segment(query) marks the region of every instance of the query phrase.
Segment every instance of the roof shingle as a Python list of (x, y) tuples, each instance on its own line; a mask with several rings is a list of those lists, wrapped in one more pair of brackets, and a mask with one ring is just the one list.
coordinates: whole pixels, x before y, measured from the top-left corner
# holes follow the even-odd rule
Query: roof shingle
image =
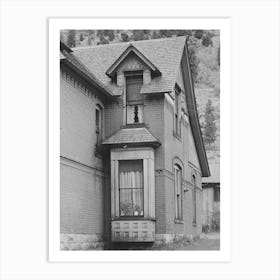
[(186, 41), (186, 37), (182, 36), (183, 37), (176, 37), (160, 39), (139, 41), (123, 43), (94, 46), (78, 48), (73, 49), (75, 55), (102, 83), (116, 95), (120, 94), (122, 89), (112, 82), (110, 78), (106, 74), (107, 70), (131, 44), (141, 52), (148, 59), (160, 69), (162, 75), (153, 79), (150, 84), (142, 87), (141, 93), (153, 93), (168, 92), (173, 91), (176, 79), (176, 76), (180, 63), (183, 51)]
[(138, 127), (136, 128), (124, 128), (119, 130), (113, 135), (105, 140), (102, 144), (107, 145), (114, 145), (127, 144), (134, 143), (132, 144), (141, 143), (149, 143), (160, 144), (159, 140), (158, 140), (144, 127)]

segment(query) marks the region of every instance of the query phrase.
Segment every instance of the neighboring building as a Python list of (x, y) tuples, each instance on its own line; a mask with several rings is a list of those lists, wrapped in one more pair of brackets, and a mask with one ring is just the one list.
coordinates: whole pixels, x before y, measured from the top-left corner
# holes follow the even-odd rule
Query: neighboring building
[(208, 231), (220, 231), (220, 167), (219, 163), (214, 164), (210, 164), (211, 176), (207, 178), (203, 178), (202, 182), (203, 194), (203, 231), (207, 232)]
[(61, 43), (61, 215), (61, 249), (86, 249), (109, 245), (113, 242), (151, 242), (176, 238), (181, 236), (200, 235), (202, 227), (202, 186), (201, 177), (208, 177), (210, 173), (199, 124), (185, 37), (172, 38), (77, 48), (72, 50)]

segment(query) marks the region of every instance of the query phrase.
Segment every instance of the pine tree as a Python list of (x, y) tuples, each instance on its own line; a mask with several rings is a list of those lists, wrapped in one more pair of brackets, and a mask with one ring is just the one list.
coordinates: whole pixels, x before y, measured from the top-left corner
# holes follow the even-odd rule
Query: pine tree
[(202, 30), (196, 30), (194, 34), (195, 38), (200, 39), (203, 37), (204, 31)]
[(211, 37), (207, 34), (208, 35), (203, 36), (202, 43), (202, 45), (206, 46), (204, 47), (208, 47), (208, 46), (213, 44)]
[(215, 118), (214, 113), (215, 109), (212, 105), (212, 103), (210, 99), (209, 99), (206, 105), (205, 114), (204, 113), (205, 118), (204, 129), (204, 138), (205, 142), (209, 145), (210, 148), (211, 143), (213, 143), (216, 139), (216, 130), (217, 130), (215, 122)]
[(84, 38), (83, 33), (81, 31), (79, 39), (81, 42), (85, 39)]
[(189, 46), (188, 49), (189, 58), (190, 62), (191, 74), (192, 74), (193, 82), (195, 83), (197, 82), (198, 70), (199, 58), (197, 57), (195, 47), (191, 46)]
[(69, 30), (67, 42), (67, 44), (71, 49), (71, 47), (75, 47), (76, 46), (76, 42), (75, 39), (76, 31), (74, 30)]

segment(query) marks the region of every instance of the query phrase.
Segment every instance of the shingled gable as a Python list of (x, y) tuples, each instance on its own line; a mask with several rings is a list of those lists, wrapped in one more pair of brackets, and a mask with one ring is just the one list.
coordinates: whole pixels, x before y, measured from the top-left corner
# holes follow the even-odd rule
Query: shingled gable
[(110, 78), (114, 78), (116, 74), (118, 68), (121, 64), (129, 55), (134, 54), (150, 69), (153, 77), (160, 76), (161, 74), (160, 70), (144, 55), (132, 44), (130, 44), (127, 48), (115, 61), (109, 68), (106, 72), (106, 73)]
[(112, 97), (113, 93), (102, 84), (95, 76), (80, 60), (73, 55), (73, 50), (67, 46), (67, 45), (60, 41), (60, 62), (62, 65), (66, 65), (72, 69), (77, 73), (91, 85), (98, 89), (107, 97)]

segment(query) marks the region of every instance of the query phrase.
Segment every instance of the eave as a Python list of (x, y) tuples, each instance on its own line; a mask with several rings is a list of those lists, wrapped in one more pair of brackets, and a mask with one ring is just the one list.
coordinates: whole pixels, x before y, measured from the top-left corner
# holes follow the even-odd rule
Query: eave
[(202, 174), (202, 177), (208, 177), (211, 175), (207, 157), (206, 153), (200, 125), (198, 117), (197, 107), (195, 95), (194, 90), (194, 86), (191, 73), (187, 48), (187, 41), (183, 51), (181, 63), (183, 74), (184, 84), (186, 92), (185, 93), (187, 107), (189, 114), (190, 124), (195, 142), (196, 149)]
[(112, 98), (114, 96), (112, 92), (108, 89), (106, 88), (104, 84), (95, 77), (87, 68), (87, 67), (72, 54), (73, 51), (66, 45), (62, 42), (60, 40), (60, 50), (61, 56), (60, 63), (61, 65), (65, 65), (80, 76), (83, 79), (92, 86), (97, 89), (104, 94), (105, 97), (110, 97)]

